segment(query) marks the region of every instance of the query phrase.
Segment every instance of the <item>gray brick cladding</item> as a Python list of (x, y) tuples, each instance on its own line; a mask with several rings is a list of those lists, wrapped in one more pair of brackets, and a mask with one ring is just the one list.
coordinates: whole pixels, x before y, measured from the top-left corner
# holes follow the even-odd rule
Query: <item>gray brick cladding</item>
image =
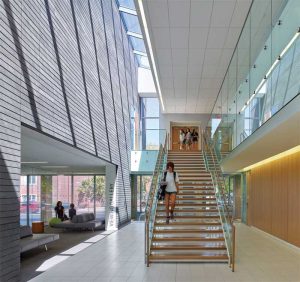
[(19, 249), (19, 195), (21, 124), (30, 127), (87, 152), (93, 154), (118, 166), (116, 185), (117, 197), (118, 223), (122, 224), (130, 220), (131, 199), (129, 178), (130, 126), (130, 109), (137, 104), (137, 66), (114, 0), (0, 0), (0, 178), (0, 281), (17, 281), (19, 277), (20, 260)]

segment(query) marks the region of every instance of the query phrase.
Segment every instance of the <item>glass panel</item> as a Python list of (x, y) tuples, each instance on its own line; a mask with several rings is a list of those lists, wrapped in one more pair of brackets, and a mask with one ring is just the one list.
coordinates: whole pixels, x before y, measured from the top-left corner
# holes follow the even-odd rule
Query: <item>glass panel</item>
[(290, 74), (291, 70), (294, 52), (294, 48), (290, 48), (280, 62), (280, 63), (278, 67), (278, 74), (276, 78), (275, 76), (274, 88), (273, 93), (274, 93), (273, 97), (272, 106), (272, 115), (278, 111), (283, 105), (284, 99), (287, 89)]
[(29, 179), (29, 225), (32, 225), (33, 220), (34, 221), (40, 221), (41, 219), (41, 177), (39, 176), (30, 176)]
[(141, 212), (141, 199), (142, 195), (141, 190), (141, 176), (137, 176), (137, 216), (138, 214), (138, 217)]
[[(40, 221), (41, 219), (41, 199), (40, 195), (41, 189), (40, 182), (41, 184), (41, 178), (38, 176), (29, 176), (29, 192), (27, 196), (27, 176), (21, 176), (20, 179), (20, 225), (27, 225), (27, 219), (28, 217), (28, 222), (30, 226), (33, 221)], [(29, 213), (27, 215), (27, 211), (28, 209)]]
[[(52, 179), (52, 204), (54, 208), (59, 200), (60, 201), (61, 201), (64, 208), (65, 215), (68, 216), (68, 212), (71, 202), (72, 204), (71, 194), (72, 196), (71, 187), (71, 176), (66, 176), (60, 175), (58, 176), (53, 176)], [(55, 217), (56, 216), (55, 211), (53, 208), (53, 217)]]
[(27, 225), (27, 176), (21, 176), (20, 179), (20, 225)]
[(300, 89), (299, 88), (299, 78), (300, 58), (300, 41), (299, 38), (295, 44), (295, 48), (294, 53), (293, 63), (291, 67), (291, 73), (289, 79), (288, 87), (286, 95), (284, 102), (285, 104), (298, 94)]
[(149, 68), (150, 68), (150, 66), (149, 62), (148, 57), (143, 56), (139, 55), (135, 55), (138, 61), (140, 67)]
[(138, 51), (146, 53), (146, 50), (144, 42), (142, 39), (134, 37), (135, 36), (130, 36), (130, 39), (132, 43), (133, 49)]
[(147, 118), (146, 121), (146, 129), (159, 129), (159, 119), (153, 118), (155, 119)]
[(134, 0), (117, 0), (117, 1), (119, 4), (119, 6), (128, 8), (133, 10), (137, 10), (135, 8)]
[(141, 179), (141, 199), (140, 208), (141, 212), (145, 212), (146, 205), (150, 189), (152, 178), (152, 176), (142, 176)]
[(105, 219), (105, 176), (96, 176), (96, 192), (95, 196), (96, 196), (95, 200), (96, 218), (96, 219), (103, 220)]
[(75, 208), (77, 212), (77, 214), (80, 214), (88, 212), (94, 212), (94, 177), (92, 176), (74, 176), (74, 200)]
[(157, 150), (159, 149), (160, 141), (160, 134), (159, 130), (146, 130), (145, 134), (146, 138), (146, 150)]
[(147, 117), (155, 117), (159, 118), (159, 102), (158, 98), (141, 98), (141, 108), (142, 106), (141, 112), (141, 116), (142, 118)]
[(121, 13), (121, 14), (124, 20), (126, 25), (126, 29), (131, 32), (138, 33), (138, 34), (142, 34), (141, 31), (138, 19), (138, 17), (134, 15), (129, 14), (122, 12)]

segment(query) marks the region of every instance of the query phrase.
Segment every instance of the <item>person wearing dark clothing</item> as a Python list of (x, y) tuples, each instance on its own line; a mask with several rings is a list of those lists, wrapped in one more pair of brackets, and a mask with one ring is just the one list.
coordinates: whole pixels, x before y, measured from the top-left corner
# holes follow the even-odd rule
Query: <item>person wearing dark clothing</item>
[(194, 129), (193, 128), (192, 137), (192, 142), (194, 149), (196, 148), (197, 150), (198, 136), (199, 138), (198, 132)]
[(61, 219), (63, 221), (65, 218), (64, 211), (64, 207), (62, 206), (62, 202), (60, 201), (58, 201), (56, 206), (55, 209), (56, 217)]
[(72, 221), (73, 216), (76, 215), (76, 208), (75, 210), (74, 205), (72, 202), (70, 205), (69, 213), (69, 217)]

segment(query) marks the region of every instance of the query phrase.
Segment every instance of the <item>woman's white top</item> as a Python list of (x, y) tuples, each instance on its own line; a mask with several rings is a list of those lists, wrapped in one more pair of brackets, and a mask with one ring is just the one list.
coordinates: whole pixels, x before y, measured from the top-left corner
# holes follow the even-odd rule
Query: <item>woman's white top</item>
[(192, 132), (187, 132), (186, 137), (187, 140), (190, 140), (192, 136), (191, 133)]
[(185, 138), (185, 134), (184, 133), (180, 133), (179, 138), (181, 143), (182, 142), (183, 142)]
[(175, 185), (176, 181), (178, 184), (179, 180), (178, 174), (176, 171), (176, 178), (174, 182), (174, 174), (172, 171), (170, 174), (169, 170), (166, 175), (166, 180), (167, 184), (166, 188), (166, 192), (177, 192), (176, 183)]

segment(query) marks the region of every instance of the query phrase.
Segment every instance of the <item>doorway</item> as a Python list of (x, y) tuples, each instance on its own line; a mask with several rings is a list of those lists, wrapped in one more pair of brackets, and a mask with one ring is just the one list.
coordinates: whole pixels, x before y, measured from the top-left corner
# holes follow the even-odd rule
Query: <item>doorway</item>
[[(190, 147), (190, 151), (197, 151), (201, 149), (201, 140), (200, 131), (198, 126), (172, 126), (172, 130), (171, 146), (172, 144), (171, 149), (175, 151), (180, 151), (180, 145), (179, 136), (180, 130), (182, 130), (186, 133), (188, 129), (190, 129), (192, 133), (194, 129), (197, 133), (198, 135), (198, 140), (192, 143)], [(183, 145), (182, 148), (183, 151), (186, 151), (188, 149), (186, 145)]]

